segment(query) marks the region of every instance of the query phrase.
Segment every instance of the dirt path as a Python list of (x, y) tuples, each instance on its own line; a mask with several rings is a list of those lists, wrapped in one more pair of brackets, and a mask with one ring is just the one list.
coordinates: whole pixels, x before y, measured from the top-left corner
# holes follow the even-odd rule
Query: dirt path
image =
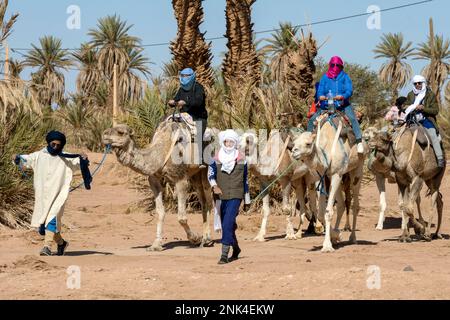
[[(145, 249), (155, 237), (155, 221), (151, 215), (136, 210), (134, 204), (141, 196), (131, 188), (124, 170), (117, 170), (118, 165), (110, 155), (104, 169), (97, 175), (92, 191), (78, 190), (71, 194), (64, 218), (63, 234), (70, 242), (67, 256), (42, 258), (37, 255), (41, 247), (41, 238), (33, 231), (0, 231), (0, 299), (298, 299), (448, 299), (450, 294), (450, 222), (448, 172), (443, 184), (444, 206), (443, 233), (447, 239), (430, 242), (398, 243), (400, 217), (396, 203), (396, 188), (390, 185), (388, 189), (388, 209), (385, 231), (374, 231), (378, 213), (378, 199), (374, 183), (364, 187), (361, 196), (361, 214), (358, 221), (358, 245), (342, 245), (333, 254), (321, 254), (320, 249), (323, 237), (314, 236), (295, 241), (284, 240), (285, 216), (270, 216), (268, 240), (264, 243), (253, 242), (261, 217), (257, 215), (239, 217), (238, 236), (243, 250), (242, 259), (223, 266), (216, 265), (221, 245), (202, 249), (191, 247), (173, 214), (167, 214), (164, 231), (167, 250), (157, 253), (149, 253)], [(81, 273), (80, 289), (67, 289), (68, 266), (78, 266)], [(367, 284), (369, 266), (376, 266), (380, 269), (381, 288), (369, 290)], [(189, 222), (195, 231), (201, 231), (201, 215), (189, 214)], [(423, 198), (424, 214), (428, 212), (431, 200)], [(91, 159), (98, 160), (101, 155), (91, 155)], [(348, 241), (349, 233), (344, 231), (344, 239)]]

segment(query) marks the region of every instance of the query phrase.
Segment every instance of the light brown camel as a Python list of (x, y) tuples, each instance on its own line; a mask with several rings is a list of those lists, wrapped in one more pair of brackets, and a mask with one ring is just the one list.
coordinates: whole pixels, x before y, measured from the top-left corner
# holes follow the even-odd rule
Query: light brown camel
[[(410, 242), (409, 222), (411, 222), (416, 232), (429, 242), (432, 239), (431, 230), (433, 215), (436, 215), (438, 220), (436, 230), (434, 236), (440, 238), (439, 230), (441, 226), (443, 206), (442, 197), (439, 190), (445, 170), (438, 167), (436, 158), (433, 149), (429, 146), (421, 147), (417, 141), (413, 131), (405, 127), (401, 127), (393, 137), (388, 131), (377, 132), (369, 142), (370, 147), (377, 152), (376, 158), (394, 171), (399, 189), (399, 199), (402, 216), (402, 234), (399, 240), (402, 242)], [(413, 208), (422, 187), (424, 181), (428, 187), (431, 196), (432, 208), (429, 218), (426, 222), (417, 221), (414, 216), (414, 212)]]
[(302, 133), (294, 142), (294, 146), (292, 154), (295, 159), (301, 160), (313, 170), (317, 170), (323, 177), (327, 176), (330, 177), (330, 186), (328, 194), (328, 201), (325, 209), (325, 200), (323, 195), (319, 203), (319, 220), (325, 221), (325, 238), (323, 243), (322, 252), (330, 252), (334, 251), (331, 240), (340, 240), (339, 223), (343, 210), (338, 208), (338, 213), (337, 222), (332, 235), (331, 224), (333, 213), (333, 209), (336, 199), (342, 198), (338, 203), (343, 203), (342, 196), (342, 180), (344, 175), (348, 174), (348, 182), (351, 186), (353, 219), (352, 232), (349, 239), (350, 243), (356, 243), (356, 225), (359, 208), (359, 196), (364, 162), (364, 158), (368, 151), (367, 145), (364, 145), (364, 154), (360, 155), (357, 151), (356, 145), (351, 146), (348, 140), (341, 137), (342, 130), (344, 124), (342, 118), (338, 119), (338, 127), (336, 128), (331, 123), (330, 117), (326, 119), (318, 124), (317, 134), (308, 132)]
[[(289, 140), (283, 140), (279, 130), (272, 130), (266, 142), (257, 149), (259, 139), (255, 133), (245, 133), (242, 135), (240, 148), (246, 152), (250, 172), (258, 178), (261, 183), (261, 190), (265, 190), (269, 186), (271, 182), (279, 178), (279, 183), (282, 190), (282, 211), (287, 217), (286, 235), (285, 239), (292, 240), (300, 239), (302, 236), (302, 226), (305, 216), (309, 221), (313, 216), (317, 217), (316, 200), (316, 195), (314, 189), (314, 182), (317, 181), (318, 176), (315, 172), (311, 172), (307, 166), (300, 161), (294, 164), (288, 149)], [(270, 192), (266, 191), (262, 196), (263, 204), (262, 209), (263, 217), (260, 229), (253, 241), (265, 241), (268, 219), (271, 212), (270, 203)], [(296, 211), (290, 203), (291, 186), (294, 188), (300, 211), (300, 220), (297, 232), (295, 232), (292, 221)], [(306, 188), (309, 192), (309, 211), (306, 206), (305, 199)], [(316, 225), (316, 232), (319, 233), (323, 232), (323, 227), (319, 221)]]
[[(396, 184), (395, 173), (391, 169), (385, 162), (381, 162), (376, 156), (376, 150), (374, 149), (370, 152), (368, 164), (368, 169), (372, 172), (375, 177), (377, 187), (379, 194), (379, 202), (380, 210), (379, 215), (378, 222), (376, 226), (376, 230), (383, 230), (383, 227), (385, 219), (385, 213), (387, 208), (386, 195), (386, 181), (392, 184)], [(365, 130), (364, 135), (364, 139), (367, 141), (373, 141), (375, 136), (380, 130), (374, 127), (370, 127)], [(420, 204), (421, 204), (421, 198), (419, 194), (416, 201), (418, 215), (419, 213), (419, 220), (423, 221)]]
[[(200, 169), (199, 164), (188, 164), (194, 161), (185, 161), (193, 152), (190, 141), (190, 133), (185, 131), (182, 123), (165, 120), (158, 127), (155, 132), (150, 145), (143, 149), (137, 149), (133, 140), (133, 130), (126, 125), (118, 125), (113, 128), (105, 130), (102, 140), (105, 145), (110, 144), (120, 163), (143, 175), (147, 176), (150, 186), (155, 198), (156, 210), (158, 217), (156, 238), (148, 251), (163, 251), (162, 241), (165, 212), (163, 201), (162, 177), (175, 184), (175, 191), (178, 201), (178, 221), (184, 229), (190, 242), (202, 246), (210, 242), (209, 211), (212, 206), (212, 197), (207, 179), (207, 169)], [(202, 206), (203, 228), (202, 237), (192, 232), (188, 224), (186, 212), (186, 201), (189, 183), (196, 189), (197, 195)]]

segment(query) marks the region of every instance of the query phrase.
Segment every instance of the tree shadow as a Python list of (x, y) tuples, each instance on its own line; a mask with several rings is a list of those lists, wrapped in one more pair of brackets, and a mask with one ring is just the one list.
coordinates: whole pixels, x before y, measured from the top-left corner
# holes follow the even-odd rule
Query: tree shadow
[[(349, 242), (351, 241), (344, 241), (340, 242), (337, 244), (333, 244), (333, 248), (336, 250), (340, 249), (347, 246), (358, 245), (376, 245), (379, 243), (377, 242), (362, 240), (357, 240), (357, 243), (355, 244)], [(313, 248), (307, 251), (313, 252), (322, 250), (322, 245), (318, 246), (313, 246)]]
[(65, 256), (77, 256), (94, 255), (112, 255), (114, 254), (110, 252), (92, 251), (69, 251), (65, 253)]

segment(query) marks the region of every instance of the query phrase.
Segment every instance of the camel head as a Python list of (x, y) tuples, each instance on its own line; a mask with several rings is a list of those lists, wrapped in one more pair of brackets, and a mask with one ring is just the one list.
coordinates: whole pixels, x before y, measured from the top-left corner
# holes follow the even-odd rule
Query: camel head
[(390, 133), (384, 130), (380, 130), (376, 128), (372, 127), (369, 127), (364, 133), (364, 138), (367, 142), (369, 146), (370, 150), (375, 150), (383, 153), (387, 153), (388, 152), (392, 137)]
[(124, 149), (128, 147), (133, 140), (134, 131), (128, 126), (123, 124), (119, 124), (112, 128), (107, 129), (103, 132), (102, 139), (102, 144), (106, 145), (110, 144), (113, 148), (117, 148)]
[(314, 134), (310, 132), (305, 132), (301, 134), (294, 140), (294, 145), (292, 151), (292, 157), (296, 160), (301, 160), (309, 157), (313, 155), (315, 144), (316, 134)]
[(258, 139), (257, 135), (255, 133), (249, 132), (245, 132), (241, 137), (239, 145), (239, 149), (244, 155), (249, 156), (254, 155), (257, 149)]

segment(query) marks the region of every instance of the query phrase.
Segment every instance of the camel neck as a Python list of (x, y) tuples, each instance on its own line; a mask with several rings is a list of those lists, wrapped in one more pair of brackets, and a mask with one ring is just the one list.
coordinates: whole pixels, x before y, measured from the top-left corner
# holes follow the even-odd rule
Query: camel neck
[(157, 171), (153, 168), (154, 164), (144, 160), (144, 156), (141, 150), (137, 149), (133, 141), (131, 141), (126, 148), (113, 148), (120, 163), (126, 166), (139, 173), (146, 175), (152, 175)]

